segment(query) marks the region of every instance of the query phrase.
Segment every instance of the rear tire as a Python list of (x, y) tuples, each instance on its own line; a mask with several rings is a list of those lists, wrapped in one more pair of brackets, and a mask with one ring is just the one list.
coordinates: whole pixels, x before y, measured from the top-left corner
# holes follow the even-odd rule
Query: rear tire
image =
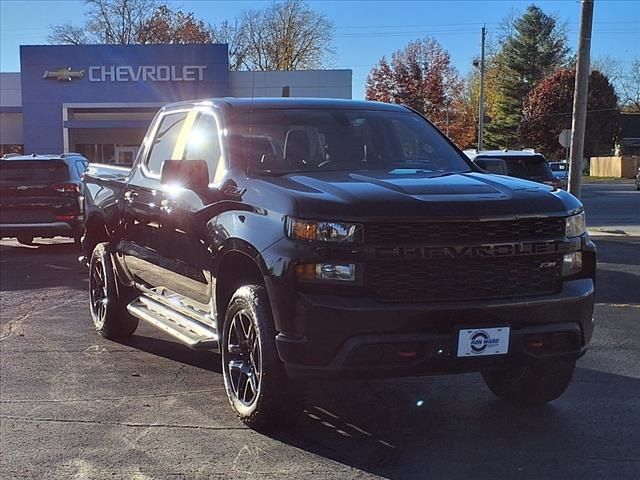
[(33, 245), (33, 237), (29, 236), (19, 236), (18, 238), (17, 236), (17, 241), (21, 244), (30, 246)]
[(97, 244), (92, 253), (89, 266), (90, 307), (93, 323), (96, 330), (101, 336), (110, 339), (123, 339), (133, 335), (138, 325), (138, 319), (129, 314), (126, 309), (128, 288), (118, 284), (108, 247), (107, 242)]
[(276, 350), (275, 339), (276, 335), (269, 303), (265, 287), (256, 285), (247, 285), (238, 289), (233, 296), (226, 311), (221, 348), (225, 389), (232, 408), (241, 421), (252, 429), (261, 430), (292, 425), (299, 418), (304, 402), (304, 389), (302, 384), (292, 381), (287, 375)]
[(571, 381), (575, 368), (575, 359), (554, 359), (552, 360), (537, 360), (527, 364), (503, 370), (482, 372), (483, 379), (490, 390), (497, 396), (517, 406), (532, 406), (541, 405), (556, 399), (564, 393)]

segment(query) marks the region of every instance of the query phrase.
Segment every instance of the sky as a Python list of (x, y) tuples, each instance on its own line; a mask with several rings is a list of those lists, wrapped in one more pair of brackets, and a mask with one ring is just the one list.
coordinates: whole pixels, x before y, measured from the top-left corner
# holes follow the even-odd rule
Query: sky
[[(410, 40), (433, 36), (450, 54), (453, 64), (462, 76), (472, 69), (472, 60), (480, 55), (481, 26), (486, 25), (489, 37), (495, 39), (499, 32), (500, 21), (513, 11), (522, 13), (532, 2), (567, 24), (569, 45), (575, 51), (577, 44), (580, 19), (580, 2), (575, 0), (538, 1), (526, 0), (485, 1), (481, 0), (454, 1), (320, 1), (309, 1), (314, 9), (325, 14), (334, 24), (334, 54), (329, 63), (330, 68), (353, 69), (353, 99), (363, 99), (366, 76), (383, 55), (390, 56), (393, 51), (403, 48)], [(46, 44), (50, 25), (61, 23), (81, 24), (85, 18), (83, 0), (0, 0), (0, 72), (19, 71), (19, 45)], [(618, 61), (623, 67), (629, 65), (634, 58), (640, 58), (640, 0), (595, 0), (591, 51), (593, 59), (609, 57)], [(264, 7), (268, 3), (260, 1), (165, 0), (172, 8), (195, 13), (198, 18), (213, 24), (238, 16), (245, 9)]]

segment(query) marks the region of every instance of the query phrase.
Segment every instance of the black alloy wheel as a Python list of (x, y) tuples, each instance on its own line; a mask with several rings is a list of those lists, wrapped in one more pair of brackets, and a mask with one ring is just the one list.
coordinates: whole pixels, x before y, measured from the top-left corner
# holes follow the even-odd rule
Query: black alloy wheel
[(275, 343), (276, 334), (268, 296), (265, 287), (261, 285), (245, 285), (236, 290), (226, 310), (221, 341), (221, 352), (224, 383), (228, 399), (234, 411), (241, 421), (252, 429), (261, 430), (291, 425), (296, 422), (303, 407), (304, 397), (304, 385), (289, 378), (279, 357)]
[(91, 263), (90, 270), (90, 277), (89, 281), (90, 295), (90, 305), (92, 317), (96, 330), (101, 330), (104, 326), (107, 313), (107, 306), (109, 302), (107, 287), (106, 275), (103, 262), (101, 258), (97, 258)]
[(121, 339), (132, 335), (138, 326), (138, 319), (129, 314), (126, 308), (128, 302), (133, 300), (137, 295), (134, 290), (119, 283), (114, 270), (107, 242), (96, 245), (92, 253), (89, 266), (89, 290), (91, 315), (94, 327), (101, 336), (111, 339)]
[(233, 315), (229, 329), (229, 334), (226, 340), (226, 347), (228, 354), (228, 359), (226, 367), (228, 371), (228, 376), (233, 393), (242, 404), (249, 407), (256, 401), (260, 391), (262, 371), (262, 357), (260, 340), (249, 314), (244, 309)]

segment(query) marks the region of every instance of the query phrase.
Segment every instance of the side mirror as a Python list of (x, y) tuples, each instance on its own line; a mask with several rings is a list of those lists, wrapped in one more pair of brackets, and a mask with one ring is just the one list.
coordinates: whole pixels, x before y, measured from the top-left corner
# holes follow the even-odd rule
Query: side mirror
[(195, 191), (203, 191), (207, 189), (209, 182), (209, 175), (207, 163), (203, 160), (165, 160), (162, 165), (161, 170), (160, 180), (162, 184), (176, 184), (182, 187)]
[(508, 171), (507, 166), (505, 160), (500, 159), (479, 158), (473, 161), (476, 165), (487, 172), (502, 175), (507, 175)]

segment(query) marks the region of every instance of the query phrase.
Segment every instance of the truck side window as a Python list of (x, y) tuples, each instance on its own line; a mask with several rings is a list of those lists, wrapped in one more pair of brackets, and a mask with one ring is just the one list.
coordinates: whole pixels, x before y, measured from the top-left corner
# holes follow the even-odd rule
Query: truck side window
[(193, 128), (192, 128), (186, 145), (185, 160), (206, 160), (209, 172), (210, 180), (213, 180), (216, 170), (221, 159), (221, 147), (219, 139), (219, 132), (215, 116), (209, 113), (201, 113), (198, 117)]
[(161, 170), (162, 164), (165, 160), (180, 160), (172, 158), (173, 150), (183, 125), (187, 112), (167, 114), (162, 119), (155, 136), (147, 162), (147, 169), (153, 174), (159, 175)]

